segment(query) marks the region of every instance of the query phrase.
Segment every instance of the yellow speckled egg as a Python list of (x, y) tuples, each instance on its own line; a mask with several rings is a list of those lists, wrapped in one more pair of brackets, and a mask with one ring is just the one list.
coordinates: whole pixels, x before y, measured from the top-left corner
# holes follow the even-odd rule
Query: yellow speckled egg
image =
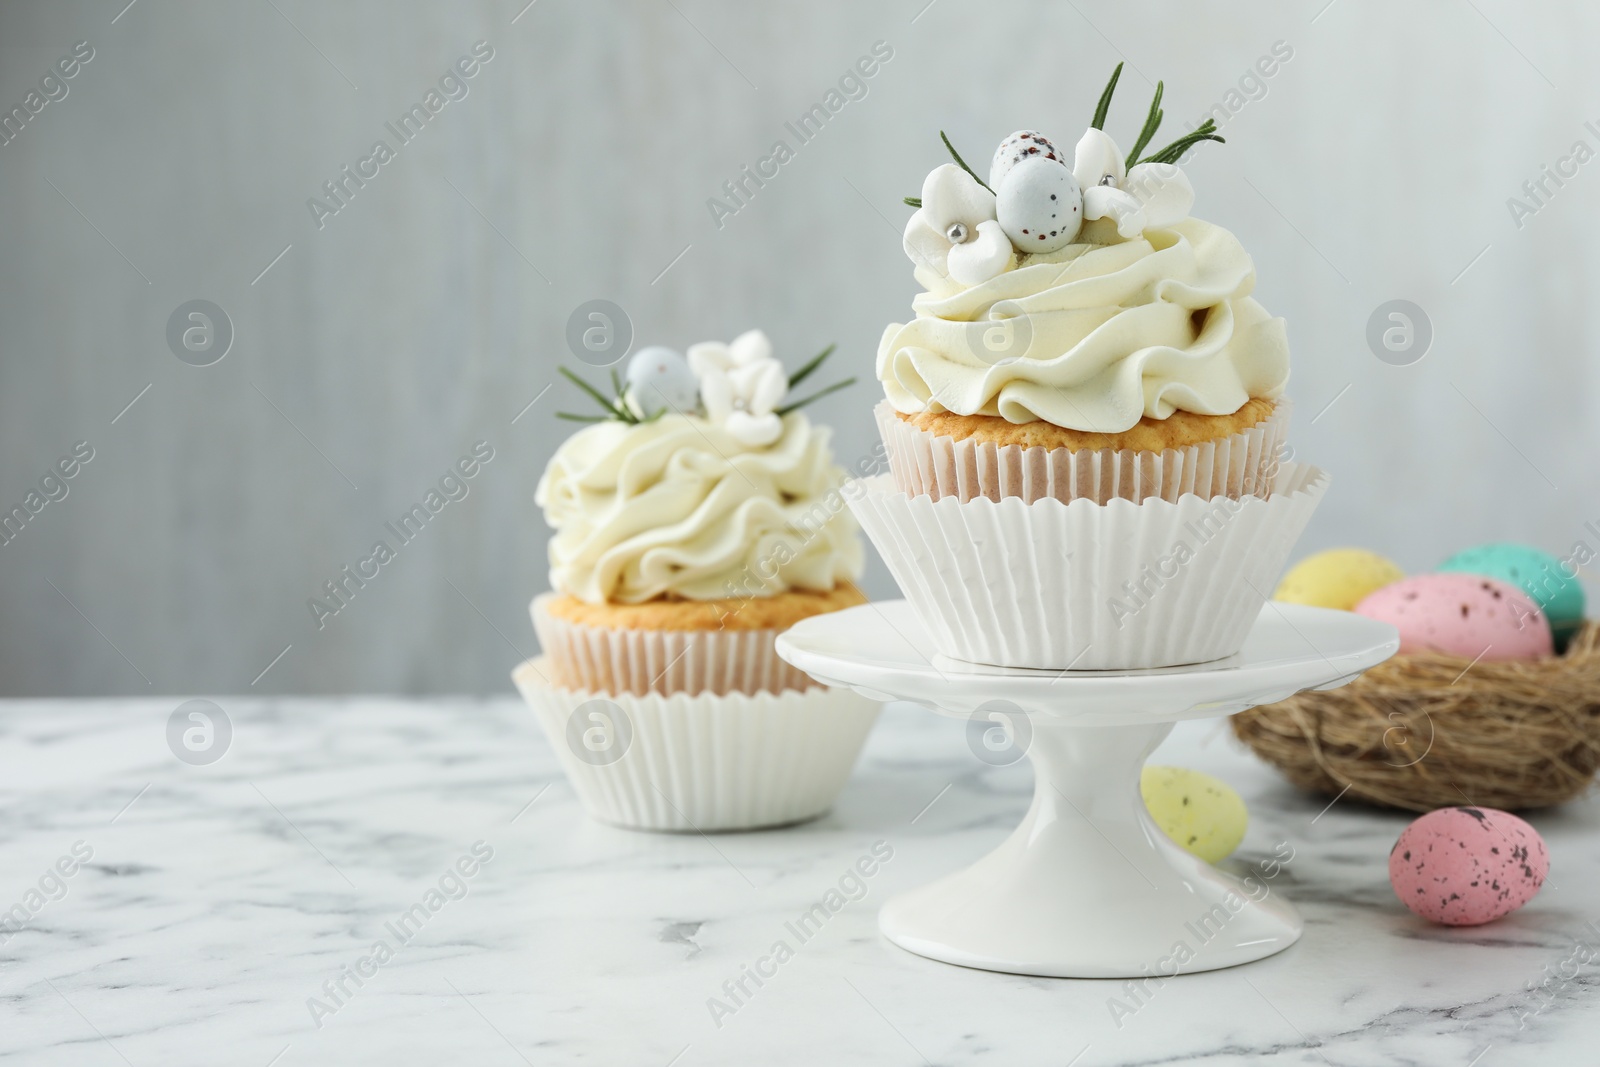
[(1141, 775), (1141, 792), (1146, 806), (1157, 825), (1175, 844), (1208, 863), (1216, 863), (1231, 854), (1243, 840), (1248, 822), (1246, 805), (1235, 791), (1218, 779), (1194, 770), (1168, 766), (1146, 766)]
[(1290, 569), (1278, 586), (1272, 598), (1278, 601), (1350, 611), (1369, 594), (1404, 578), (1405, 574), (1395, 563), (1375, 553), (1360, 548), (1339, 548), (1317, 553), (1302, 560)]

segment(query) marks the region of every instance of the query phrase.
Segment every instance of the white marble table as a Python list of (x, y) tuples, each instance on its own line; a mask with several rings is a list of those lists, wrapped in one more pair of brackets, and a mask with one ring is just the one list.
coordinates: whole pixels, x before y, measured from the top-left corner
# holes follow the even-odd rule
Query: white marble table
[[(896, 949), (877, 935), (875, 909), (886, 898), (984, 854), (1016, 824), (1031, 795), (1026, 765), (988, 769), (966, 750), (961, 724), (905, 705), (888, 708), (837, 808), (819, 822), (783, 832), (713, 837), (644, 835), (586, 821), (528, 714), (510, 700), (221, 700), (235, 729), (228, 753), (210, 767), (181, 764), (166, 747), (167, 718), (180, 701), (0, 702), (0, 910), (21, 903), (28, 925), (0, 943), (0, 1063), (75, 1065), (627, 1064), (1068, 1065), (1183, 1063), (1500, 1065), (1594, 1063), (1600, 1031), (1600, 901), (1600, 804), (1584, 803), (1534, 819), (1551, 844), (1553, 883), (1523, 912), (1485, 929), (1453, 931), (1430, 927), (1398, 907), (1384, 877), (1386, 853), (1404, 819), (1299, 795), (1235, 746), (1219, 723), (1183, 723), (1155, 758), (1218, 773), (1242, 791), (1254, 816), (1241, 860), (1294, 853), (1272, 884), (1304, 912), (1306, 936), (1285, 953), (1248, 967), (1176, 978), (1136, 996), (1121, 983), (1015, 977), (945, 966)], [(795, 934), (801, 916), (877, 843), (893, 855), (861, 883), (864, 894)], [(781, 939), (793, 954), (761, 964)], [(371, 962), (380, 938), (393, 958)]]

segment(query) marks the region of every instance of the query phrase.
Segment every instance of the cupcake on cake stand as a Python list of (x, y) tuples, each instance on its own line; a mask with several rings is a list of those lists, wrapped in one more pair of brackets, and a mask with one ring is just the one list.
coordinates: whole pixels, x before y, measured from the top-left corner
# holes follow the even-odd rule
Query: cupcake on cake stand
[(1123, 671), (1054, 671), (981, 666), (940, 655), (910, 603), (894, 601), (863, 605), (800, 623), (777, 639), (778, 655), (826, 685), (849, 688), (872, 700), (906, 699), (944, 713), (1002, 727), (1034, 765), (1035, 795), (1023, 822), (999, 848), (964, 870), (890, 900), (880, 912), (880, 928), (892, 942), (912, 952), (949, 963), (990, 970), (1055, 977), (1110, 978), (1170, 975), (1232, 966), (1272, 955), (1297, 941), (1303, 925), (1293, 907), (1263, 878), (1236, 878), (1188, 854), (1169, 841), (1146, 812), (1139, 790), (1141, 766), (1178, 720), (1224, 716), (1310, 688), (1334, 688), (1395, 653), (1399, 638), (1391, 626), (1346, 613), (1291, 605), (1267, 604), (1238, 654), (1195, 666)]
[(1171, 845), (1143, 809), (1139, 769), (1176, 720), (1225, 715), (1307, 689), (1339, 686), (1396, 651), (1392, 627), (1341, 613), (1265, 604), (1295, 541), (1328, 488), (1324, 471), (1287, 461), (1289, 347), (1285, 324), (1254, 300), (1255, 264), (1231, 232), (1190, 215), (1196, 197), (1179, 163), (1204, 142), (1222, 140), (1209, 121), (1164, 147), (1151, 147), (1162, 118), (1160, 83), (1129, 153), (1104, 132), (1120, 66), (1070, 155), (1039, 131), (1016, 131), (997, 147), (984, 181), (944, 138), (951, 160), (928, 174), (903, 237), (919, 285), (912, 321), (885, 329), (874, 365), (886, 397), (876, 410), (890, 473), (849, 484), (846, 500), (907, 599), (804, 621), (777, 641), (777, 653), (818, 680), (879, 699), (900, 698), (1005, 727), (1035, 766), (1036, 796), (1020, 828), (996, 851), (964, 871), (890, 901), (881, 912), (884, 934), (908, 950), (951, 963), (1018, 973), (1082, 977), (1162, 975), (1241, 964), (1282, 950), (1300, 935), (1300, 919), (1261, 879), (1233, 878)]

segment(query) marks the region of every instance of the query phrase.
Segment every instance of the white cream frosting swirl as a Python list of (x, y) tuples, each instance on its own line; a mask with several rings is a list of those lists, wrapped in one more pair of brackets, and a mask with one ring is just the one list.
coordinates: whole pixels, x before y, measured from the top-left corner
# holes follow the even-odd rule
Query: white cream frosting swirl
[(1202, 414), (1231, 414), (1252, 397), (1271, 399), (1281, 395), (1288, 377), (1288, 344), (1283, 319), (1272, 317), (1251, 297), (1255, 282), (1254, 263), (1231, 232), (1191, 217), (1164, 228), (1121, 242), (1102, 223), (1085, 226), (1085, 236), (1112, 243), (1078, 242), (1052, 254), (1026, 257), (1017, 268), (966, 288), (919, 266), (915, 276), (927, 290), (913, 300), (914, 321), (887, 327), (877, 354), (877, 373), (893, 406), (903, 413), (932, 412), (1000, 416), (1015, 424), (1039, 420), (1075, 430), (1112, 433), (1131, 429), (1143, 415), (1163, 420), (1179, 409)]
[(863, 552), (855, 523), (838, 491), (845, 473), (833, 463), (828, 428), (814, 426), (800, 413), (783, 416), (783, 434), (772, 444), (758, 447), (742, 444), (725, 429), (697, 416), (670, 414), (638, 426), (606, 421), (582, 430), (561, 445), (540, 480), (535, 498), (555, 532), (549, 547), (552, 587), (590, 602), (638, 603), (666, 595), (702, 600), (792, 590), (827, 591), (862, 574)]

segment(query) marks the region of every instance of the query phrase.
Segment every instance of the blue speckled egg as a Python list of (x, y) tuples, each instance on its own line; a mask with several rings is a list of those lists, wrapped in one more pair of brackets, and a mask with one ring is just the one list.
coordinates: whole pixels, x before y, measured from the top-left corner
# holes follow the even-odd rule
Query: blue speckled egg
[(1076, 237), (1082, 224), (1082, 198), (1079, 186), (1071, 171), (1060, 162), (1036, 156), (1023, 159), (1010, 169), (996, 191), (996, 217), (1003, 231), (1020, 253), (1048, 253), (1064, 248)]
[(1496, 579), (1521, 588), (1541, 609), (1550, 623), (1557, 649), (1561, 651), (1582, 623), (1585, 607), (1584, 591), (1576, 576), (1555, 555), (1527, 545), (1511, 542), (1496, 542), (1469, 548), (1450, 557), (1437, 569), (1446, 572), (1462, 572)]

